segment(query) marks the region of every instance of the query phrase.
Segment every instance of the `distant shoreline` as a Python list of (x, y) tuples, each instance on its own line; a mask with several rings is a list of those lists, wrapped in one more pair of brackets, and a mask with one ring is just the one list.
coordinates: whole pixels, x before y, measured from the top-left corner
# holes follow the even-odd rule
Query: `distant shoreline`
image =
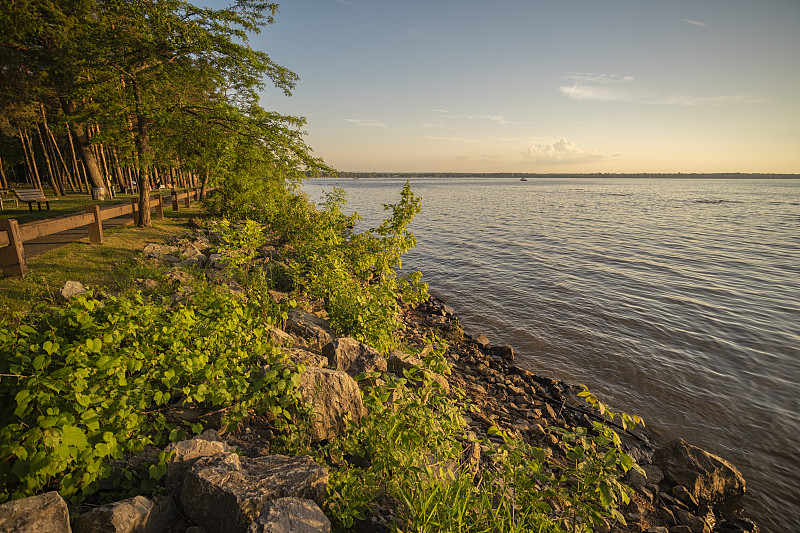
[(356, 179), (381, 178), (504, 178), (549, 179), (558, 178), (601, 179), (615, 178), (638, 179), (800, 179), (800, 174), (756, 173), (470, 173), (426, 172), (343, 172), (335, 176), (328, 175), (316, 176), (320, 178), (352, 178)]

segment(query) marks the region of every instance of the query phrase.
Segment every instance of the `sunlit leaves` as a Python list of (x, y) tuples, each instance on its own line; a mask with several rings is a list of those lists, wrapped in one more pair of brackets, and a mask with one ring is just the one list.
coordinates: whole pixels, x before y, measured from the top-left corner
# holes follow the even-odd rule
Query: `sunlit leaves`
[(7, 459), (0, 464), (0, 500), (31, 495), (53, 482), (64, 497), (91, 493), (100, 477), (107, 474), (105, 459), (141, 449), (145, 445), (202, 431), (202, 425), (189, 421), (183, 426), (171, 426), (161, 412), (170, 405), (231, 406), (230, 419), (241, 418), (252, 410), (275, 410), (285, 425), (287, 409), (296, 404), (297, 370), (285, 366), (280, 373), (260, 379), (251, 378), (254, 368), (284, 359), (282, 352), (270, 350), (266, 331), (252, 315), (254, 311), (235, 300), (210, 293), (196, 299), (193, 307), (172, 308), (163, 303), (144, 301), (138, 293), (103, 300), (102, 305), (91, 296), (74, 299), (66, 308), (53, 308), (32, 313), (19, 328), (0, 323), (0, 374), (19, 374), (19, 378), (0, 380), (0, 395), (4, 425), (0, 430), (0, 455)]

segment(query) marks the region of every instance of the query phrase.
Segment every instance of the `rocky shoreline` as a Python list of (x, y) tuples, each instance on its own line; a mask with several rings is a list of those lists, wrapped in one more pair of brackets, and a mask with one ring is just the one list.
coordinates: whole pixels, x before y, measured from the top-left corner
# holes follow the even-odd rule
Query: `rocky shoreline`
[[(65, 502), (54, 492), (0, 505), (0, 533), (15, 531), (147, 533), (281, 532), (330, 532), (330, 523), (323, 513), (329, 472), (307, 456), (291, 457), (270, 454), (271, 431), (254, 424), (229, 432), (221, 425), (190, 440), (169, 444), (168, 451), (174, 452), (167, 465), (166, 490), (154, 500), (140, 496), (70, 516)], [(488, 428), (495, 427), (551, 453), (553, 468), (565, 459), (566, 448), (555, 429), (589, 428), (601, 415), (577, 396), (581, 387), (535, 374), (516, 365), (512, 346), (494, 345), (486, 336), (465, 334), (453, 309), (434, 296), (421, 305), (402, 307), (403, 345), (422, 348), (433, 334), (447, 341), (446, 357), (451, 366), (450, 375), (429, 375), (457, 401), (465, 401), (475, 407), (464, 418), (466, 429), (461, 462), (437, 467), (448, 470), (470, 469), (477, 476), (491, 464), (487, 454), (503, 440)], [(626, 451), (644, 470), (646, 477), (631, 469), (622, 481), (636, 491), (629, 504), (621, 509), (628, 525), (608, 521), (598, 532), (697, 533), (734, 533), (759, 531), (751, 521), (737, 517), (730, 502), (745, 491), (745, 482), (738, 470), (724, 460), (679, 439), (657, 447), (640, 431), (625, 431), (616, 427)], [(399, 374), (422, 363), (416, 356), (397, 350), (384, 359), (377, 351), (352, 339), (337, 337), (326, 322), (326, 314), (319, 304), (309, 302), (290, 312), (285, 329), (272, 329), (273, 341), (284, 348), (294, 361), (307, 366), (300, 383), (301, 395), (313, 404), (318, 416), (311, 427), (312, 440), (320, 443), (343, 433), (347, 415), (358, 419), (364, 411), (357, 375), (367, 372)], [(237, 282), (225, 276), (220, 257), (211, 253), (214, 243), (213, 225), (198, 225), (193, 234), (171, 245), (148, 245), (144, 251), (147, 260), (171, 263), (175, 302), (192, 295), (186, 283), (186, 267), (203, 267), (206, 277), (236, 294), (240, 292)], [(358, 531), (387, 531), (397, 519), (390, 504), (376, 505), (356, 527)], [(262, 268), (279, 276), (283, 251), (275, 241), (261, 248)], [(174, 416), (213, 420), (212, 413), (175, 407)], [(278, 301), (289, 296), (276, 290), (271, 296)], [(152, 449), (142, 455), (151, 459), (162, 450)], [(145, 291), (155, 281), (140, 280)], [(67, 297), (81, 290), (73, 284)], [(464, 400), (454, 393), (463, 390)], [(552, 504), (555, 514), (562, 511)]]

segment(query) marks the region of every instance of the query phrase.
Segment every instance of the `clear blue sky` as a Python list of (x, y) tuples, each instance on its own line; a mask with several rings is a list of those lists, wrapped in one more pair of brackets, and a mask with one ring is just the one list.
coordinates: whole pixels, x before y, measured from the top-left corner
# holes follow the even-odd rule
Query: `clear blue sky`
[(573, 172), (800, 172), (800, 0), (483, 0), (285, 0), (276, 21), (250, 42), (301, 77), (292, 98), (270, 88), (262, 94), (264, 108), (307, 118), (307, 141), (316, 154), (341, 171)]

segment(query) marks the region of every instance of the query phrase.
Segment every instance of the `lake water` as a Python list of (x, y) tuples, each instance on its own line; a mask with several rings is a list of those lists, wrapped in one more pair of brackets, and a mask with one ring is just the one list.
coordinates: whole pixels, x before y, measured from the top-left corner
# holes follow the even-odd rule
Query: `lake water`
[[(455, 308), (467, 332), (486, 334), (494, 344), (512, 344), (519, 364), (543, 375), (584, 383), (614, 408), (641, 415), (661, 443), (679, 436), (729, 460), (741, 470), (748, 483), (747, 504), (763, 532), (800, 531), (800, 260), (800, 180), (565, 179), (411, 179), (412, 190), (422, 199), (423, 209), (412, 225), (419, 246), (404, 259), (404, 269), (421, 270), (432, 291)], [(362, 214), (364, 227), (373, 226), (385, 216), (381, 204), (397, 202), (404, 179), (318, 179), (303, 185), (313, 200), (337, 185), (348, 192), (348, 208)]]

